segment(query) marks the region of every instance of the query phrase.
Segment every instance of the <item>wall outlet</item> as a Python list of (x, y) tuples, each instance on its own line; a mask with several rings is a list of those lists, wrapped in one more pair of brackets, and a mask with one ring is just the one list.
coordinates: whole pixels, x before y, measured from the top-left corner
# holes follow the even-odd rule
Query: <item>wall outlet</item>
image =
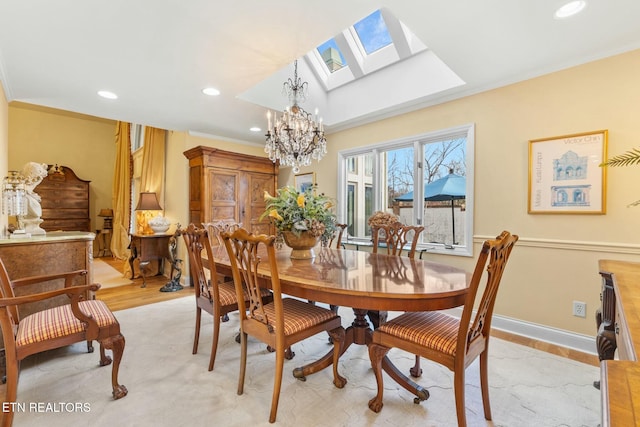
[(573, 301), (573, 315), (576, 316), (585, 318), (586, 316), (586, 303), (584, 302), (577, 301)]

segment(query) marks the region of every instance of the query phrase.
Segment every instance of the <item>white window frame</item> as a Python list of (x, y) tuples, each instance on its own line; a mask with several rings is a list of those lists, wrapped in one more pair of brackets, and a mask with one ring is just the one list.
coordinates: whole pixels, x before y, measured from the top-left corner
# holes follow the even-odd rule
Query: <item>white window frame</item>
[[(384, 187), (382, 174), (377, 173), (380, 167), (379, 152), (414, 144), (414, 176), (421, 178), (415, 182), (423, 182), (420, 166), (423, 164), (424, 144), (462, 137), (466, 137), (466, 153), (465, 158), (466, 168), (465, 233), (464, 241), (452, 247), (444, 244), (436, 243), (419, 243), (418, 250), (425, 250), (430, 253), (473, 257), (474, 186), (474, 171), (475, 123), (463, 125), (389, 141), (338, 151), (338, 168), (337, 209), (338, 222), (344, 221), (347, 216), (346, 198), (347, 194), (346, 158), (372, 152), (374, 164), (373, 195), (374, 211), (385, 210), (382, 206), (381, 188)], [(414, 203), (414, 216), (419, 223), (423, 224), (423, 203)], [(414, 185), (414, 196), (416, 200), (422, 200), (424, 196), (423, 185)], [(364, 239), (360, 242), (355, 238), (350, 239), (355, 243), (367, 243)]]

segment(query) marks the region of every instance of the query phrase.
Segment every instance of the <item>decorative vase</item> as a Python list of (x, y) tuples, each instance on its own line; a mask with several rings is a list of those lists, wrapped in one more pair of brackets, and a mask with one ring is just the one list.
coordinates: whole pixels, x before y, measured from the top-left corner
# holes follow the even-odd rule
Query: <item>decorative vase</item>
[(308, 232), (304, 231), (297, 235), (290, 231), (284, 231), (282, 232), (286, 245), (292, 248), (290, 257), (293, 259), (311, 259), (315, 257), (313, 249), (318, 244), (319, 237), (315, 236)]

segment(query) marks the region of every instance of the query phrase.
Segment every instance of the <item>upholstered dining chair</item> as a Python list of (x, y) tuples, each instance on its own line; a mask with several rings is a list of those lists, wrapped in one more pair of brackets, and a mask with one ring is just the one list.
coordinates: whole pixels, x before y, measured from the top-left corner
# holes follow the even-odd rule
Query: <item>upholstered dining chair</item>
[[(458, 425), (466, 427), (465, 400), (465, 370), (479, 355), (480, 359), (480, 379), (485, 419), (491, 420), (488, 383), (488, 350), (493, 309), (501, 279), (512, 249), (519, 237), (504, 230), (496, 239), (485, 241), (477, 261), (471, 280), (468, 293), (460, 319), (441, 312), (407, 312), (383, 324), (373, 332), (372, 342), (369, 348), (369, 354), (377, 382), (377, 395), (369, 401), (369, 408), (375, 412), (382, 410), (384, 385), (381, 371), (383, 360), (391, 348), (396, 348), (422, 356), (445, 366), (454, 372), (454, 387)], [(487, 279), (484, 291), (479, 295), (480, 284), (486, 267)], [(480, 297), (475, 316), (473, 310), (478, 296)], [(418, 396), (413, 400), (418, 404), (422, 397)]]
[[(198, 350), (201, 322), (201, 316), (203, 310), (213, 316), (213, 339), (208, 370), (212, 371), (214, 367), (219, 337), (220, 322), (228, 320), (227, 314), (238, 310), (238, 301), (233, 281), (210, 280), (213, 278), (219, 278), (208, 231), (204, 228), (198, 228), (193, 223), (188, 225), (186, 229), (180, 228), (176, 229), (176, 236), (182, 235), (186, 245), (189, 261), (189, 267), (195, 290), (196, 310), (196, 318), (193, 351), (195, 355)], [(260, 294), (267, 302), (272, 300), (271, 292), (266, 289), (262, 289)]]
[[(333, 339), (333, 384), (340, 389), (346, 384), (346, 379), (338, 374), (338, 361), (342, 344), (345, 336), (345, 330), (341, 325), (341, 318), (332, 311), (298, 299), (290, 298), (283, 298), (276, 261), (275, 244), (276, 236), (254, 235), (242, 228), (232, 233), (223, 233), (223, 240), (229, 256), (237, 295), (241, 295), (245, 284), (249, 295), (249, 302), (240, 301), (241, 347), (241, 360), (237, 394), (243, 394), (247, 357), (247, 339), (249, 334), (276, 349), (276, 365), (271, 408), (269, 418), (270, 423), (275, 423), (281, 387), (285, 350), (293, 344), (324, 331), (328, 332)], [(262, 261), (261, 256), (266, 257), (265, 261), (270, 278), (270, 283), (274, 298), (272, 302), (266, 304), (260, 297), (259, 268)]]
[[(6, 389), (4, 402), (16, 402), (20, 362), (28, 356), (48, 350), (60, 348), (79, 342), (88, 342), (89, 352), (93, 352), (92, 341), (97, 340), (100, 345), (100, 366), (112, 365), (112, 395), (114, 399), (119, 399), (127, 395), (128, 391), (126, 387), (118, 383), (118, 372), (126, 341), (120, 331), (120, 326), (114, 315), (103, 301), (87, 298), (88, 293), (97, 291), (101, 286), (97, 284), (74, 286), (74, 279), (87, 273), (86, 269), (58, 274), (43, 275), (11, 280), (3, 262), (0, 259), (0, 290), (2, 294), (0, 301), (0, 324), (3, 336), (6, 362)], [(19, 312), (20, 305), (46, 300), (64, 295), (69, 296), (69, 303), (42, 310), (21, 318)], [(14, 289), (48, 281), (59, 281), (64, 283), (64, 287), (34, 294), (15, 296)], [(11, 410), (3, 414), (2, 426), (11, 426), (14, 414)], [(105, 353), (105, 349), (111, 350), (113, 358)]]

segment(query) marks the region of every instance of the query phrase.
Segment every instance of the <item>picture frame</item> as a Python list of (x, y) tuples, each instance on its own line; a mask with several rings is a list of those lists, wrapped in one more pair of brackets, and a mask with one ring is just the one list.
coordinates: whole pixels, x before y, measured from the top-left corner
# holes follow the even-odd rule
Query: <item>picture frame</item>
[(608, 130), (600, 130), (554, 137), (529, 140), (528, 202), (528, 214), (606, 214), (606, 168), (599, 166), (607, 159)]
[(294, 185), (297, 191), (303, 192), (310, 187), (313, 187), (316, 183), (315, 171), (310, 173), (298, 174), (294, 176)]

